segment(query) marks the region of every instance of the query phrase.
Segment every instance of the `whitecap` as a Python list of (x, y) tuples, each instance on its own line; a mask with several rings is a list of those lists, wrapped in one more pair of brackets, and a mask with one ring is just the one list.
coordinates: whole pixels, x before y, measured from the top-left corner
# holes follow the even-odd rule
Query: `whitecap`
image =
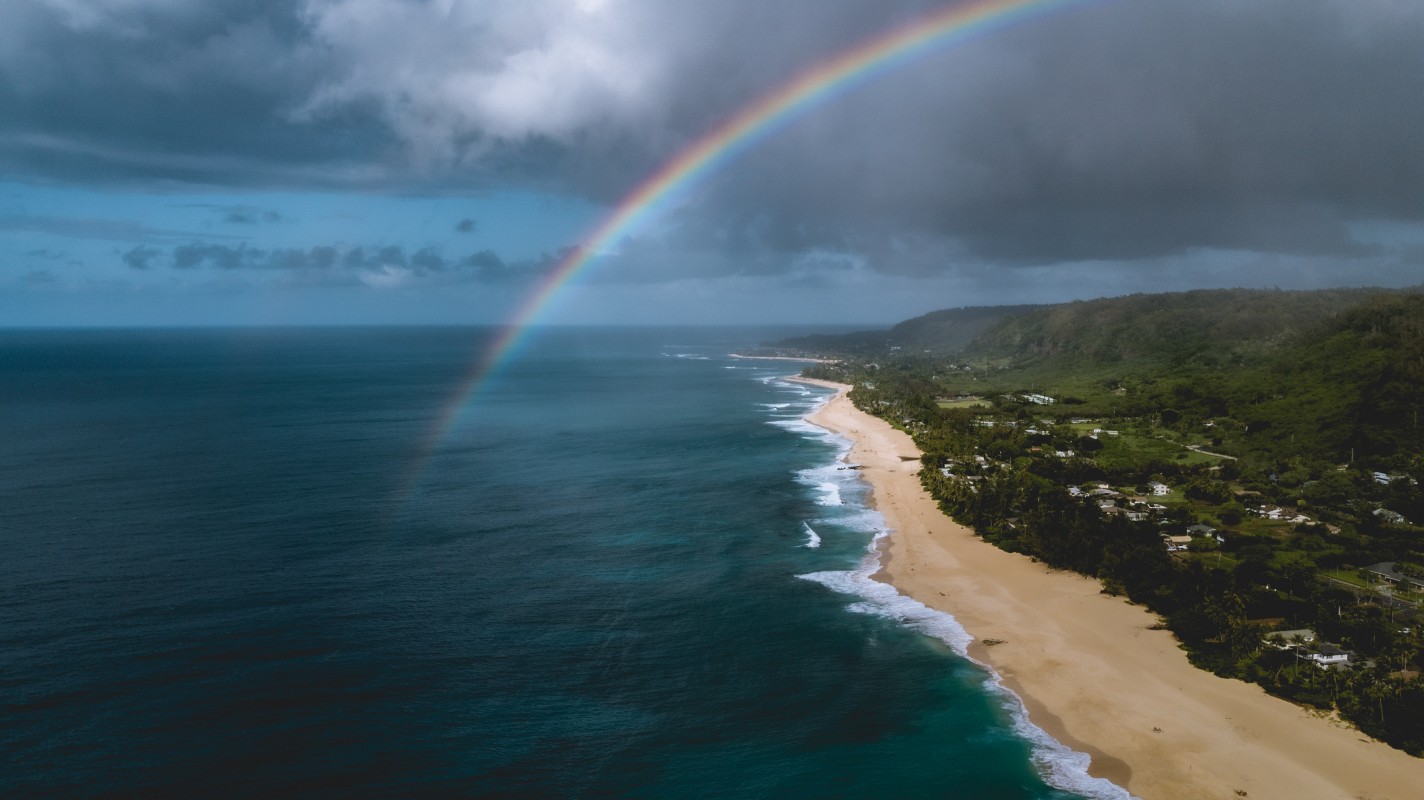
[(840, 437), (825, 429), (808, 422), (802, 417), (787, 417), (768, 420), (767, 424), (773, 425), (800, 434), (808, 438), (821, 440), (830, 443), (835, 443)]
[(1062, 790), (1101, 800), (1132, 800), (1133, 796), (1124, 789), (1108, 781), (1088, 774), (1089, 756), (1066, 747), (1030, 721), (1021, 698), (1002, 684), (1001, 677), (992, 668), (969, 657), (966, 649), (974, 639), (952, 615), (938, 611), (900, 593), (891, 585), (871, 577), (880, 570), (878, 542), (889, 533), (881, 526), (869, 544), (870, 553), (855, 570), (813, 572), (795, 576), (822, 585), (836, 592), (861, 598), (847, 606), (848, 611), (890, 619), (906, 627), (944, 642), (959, 655), (977, 665), (986, 672), (986, 686), (1001, 697), (1015, 734), (1031, 743), (1033, 761), (1047, 783)]
[(815, 549), (820, 547), (822, 539), (813, 528), (807, 522), (803, 521), (803, 527), (807, 535), (807, 540), (804, 547)]
[[(943, 642), (962, 657), (985, 670), (987, 688), (1001, 698), (1014, 733), (1031, 744), (1031, 759), (1047, 783), (1061, 790), (1100, 800), (1133, 800), (1133, 796), (1123, 788), (1088, 773), (1090, 757), (1063, 745), (1031, 721), (1021, 698), (1002, 683), (1001, 676), (987, 665), (968, 656), (968, 646), (974, 639), (952, 615), (933, 609), (899, 592), (893, 585), (871, 578), (881, 569), (879, 541), (888, 534), (882, 514), (870, 508), (851, 506), (831, 519), (821, 520), (840, 528), (872, 533), (866, 556), (857, 568), (850, 570), (814, 572), (795, 576), (822, 585), (838, 593), (860, 598), (846, 607), (849, 611), (885, 618)], [(851, 440), (802, 420), (803, 426), (777, 420), (772, 423), (837, 445), (839, 450), (833, 464), (798, 471), (797, 481), (822, 490), (821, 505), (842, 505), (839, 484), (851, 486), (860, 482), (860, 473), (847, 468), (846, 458), (852, 445)], [(834, 487), (834, 503), (827, 502), (832, 495), (827, 487)], [(829, 399), (820, 397), (817, 407)], [(808, 524), (803, 522), (808, 532), (814, 533)]]

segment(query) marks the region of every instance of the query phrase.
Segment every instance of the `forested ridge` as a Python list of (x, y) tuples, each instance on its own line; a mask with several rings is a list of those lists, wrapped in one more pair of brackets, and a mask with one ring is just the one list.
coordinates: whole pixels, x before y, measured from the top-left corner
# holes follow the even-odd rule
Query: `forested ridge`
[[(1419, 420), (1424, 372), (1424, 296), (1416, 292), (1360, 289), (1311, 292), (1229, 290), (1134, 296), (1039, 307), (941, 312), (955, 337), (981, 324), (972, 340), (914, 349), (865, 335), (838, 351), (823, 338), (811, 354), (840, 360), (807, 369), (806, 375), (853, 383), (852, 401), (912, 434), (923, 453), (922, 482), (945, 511), (997, 546), (1102, 579), (1105, 592), (1121, 594), (1158, 612), (1200, 667), (1260, 684), (1299, 703), (1337, 710), (1364, 730), (1416, 755), (1424, 754), (1424, 683), (1419, 676), (1424, 643), (1418, 616), (1424, 597), (1424, 441)], [(1271, 631), (1306, 631), (1285, 643)]]

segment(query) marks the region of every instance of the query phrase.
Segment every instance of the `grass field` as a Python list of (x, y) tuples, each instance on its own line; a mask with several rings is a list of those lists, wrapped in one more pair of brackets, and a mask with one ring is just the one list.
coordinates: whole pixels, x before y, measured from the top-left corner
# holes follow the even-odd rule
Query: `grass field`
[(968, 408), (988, 408), (992, 405), (986, 401), (978, 399), (962, 399), (964, 400), (942, 401), (937, 401), (937, 405), (941, 408), (945, 409)]

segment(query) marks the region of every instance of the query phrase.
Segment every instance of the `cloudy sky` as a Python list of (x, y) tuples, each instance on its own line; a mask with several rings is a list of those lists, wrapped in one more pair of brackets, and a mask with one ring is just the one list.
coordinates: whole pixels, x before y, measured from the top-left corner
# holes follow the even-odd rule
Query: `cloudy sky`
[[(507, 319), (547, 273), (635, 187), (702, 134), (805, 69), (869, 37), (945, 6), (929, 0), (7, 0), (0, 2), (0, 324), (490, 323)], [(1417, 285), (1424, 279), (1424, 4), (1416, 0), (1087, 0), (930, 53), (824, 103), (667, 202), (600, 256), (546, 309), (544, 323), (891, 322), (937, 308), (1221, 286)]]

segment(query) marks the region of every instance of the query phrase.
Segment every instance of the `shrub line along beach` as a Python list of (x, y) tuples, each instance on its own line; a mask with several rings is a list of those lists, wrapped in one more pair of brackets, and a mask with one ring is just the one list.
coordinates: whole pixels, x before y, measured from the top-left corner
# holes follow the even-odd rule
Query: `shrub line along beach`
[(891, 531), (879, 578), (923, 604), (953, 615), (975, 639), (969, 655), (992, 668), (1023, 701), (1033, 722), (1064, 744), (1092, 756), (1091, 774), (1110, 780), (1142, 798), (1232, 797), (1417, 799), (1424, 785), (1424, 761), (1389, 747), (1344, 724), (1266, 694), (1259, 686), (1217, 677), (1192, 666), (1171, 633), (1148, 610), (1102, 593), (1097, 580), (1047, 567), (1027, 557), (999, 550), (944, 514), (919, 483), (920, 452), (909, 435), (852, 405), (845, 384), (795, 379), (838, 390), (835, 396), (807, 419), (855, 442), (848, 456), (871, 486), (874, 503)]

